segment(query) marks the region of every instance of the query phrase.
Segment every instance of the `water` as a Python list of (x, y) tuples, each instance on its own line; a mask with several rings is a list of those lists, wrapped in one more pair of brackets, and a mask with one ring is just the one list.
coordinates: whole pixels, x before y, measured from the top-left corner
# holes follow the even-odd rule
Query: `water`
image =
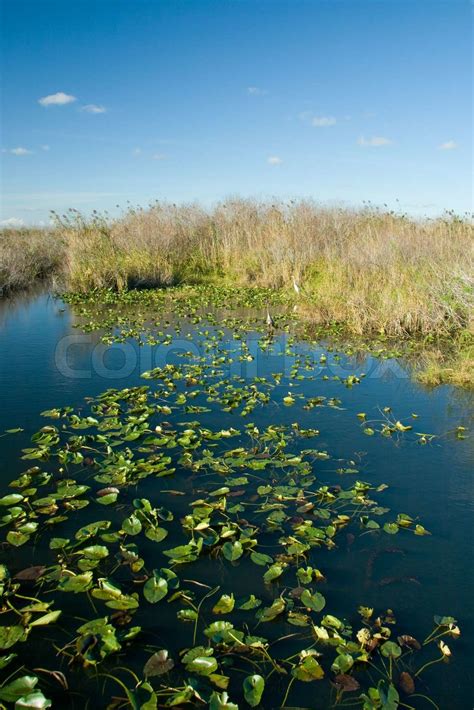
[[(323, 590), (332, 610), (352, 616), (358, 605), (393, 608), (406, 633), (422, 638), (428, 634), (433, 613), (457, 618), (463, 634), (455, 643), (447, 639), (454, 656), (449, 666), (437, 665), (427, 672), (418, 691), (431, 695), (443, 710), (472, 708), (472, 669), (469, 658), (474, 632), (472, 554), (472, 517), (474, 497), (472, 482), (472, 438), (458, 440), (453, 433), (460, 424), (472, 428), (472, 400), (467, 393), (445, 386), (429, 391), (412, 382), (401, 362), (349, 357), (335, 363), (331, 354), (323, 371), (342, 375), (369, 373), (361, 382), (348, 389), (339, 381), (317, 379), (290, 382), (284, 379), (273, 395), (278, 401), (254, 411), (249, 418), (261, 428), (273, 423), (299, 424), (321, 430), (314, 445), (331, 453), (331, 463), (318, 464), (320, 472), (342, 486), (351, 483), (350, 475), (335, 474), (334, 459), (355, 461), (359, 479), (389, 486), (380, 499), (380, 505), (417, 517), (433, 535), (429, 537), (384, 536), (384, 552), (374, 558), (370, 536), (362, 537), (336, 554), (321, 553), (321, 564), (329, 579)], [(102, 345), (99, 331), (85, 334), (74, 326), (78, 321), (67, 305), (42, 294), (0, 302), (0, 431), (21, 426), (24, 432), (0, 438), (0, 479), (3, 494), (9, 481), (27, 468), (19, 458), (21, 449), (30, 445), (30, 436), (46, 422), (39, 412), (58, 406), (85, 407), (85, 398), (97, 396), (107, 388), (143, 385), (140, 373), (166, 361), (181, 363), (174, 346)], [(381, 420), (383, 407), (391, 406), (395, 418), (413, 424), (414, 430), (439, 436), (422, 446), (411, 432), (399, 437), (366, 436), (356, 413), (365, 412), (368, 419)], [(274, 355), (263, 356), (256, 351), (256, 334), (249, 333), (250, 351), (259, 354), (253, 362), (234, 364), (234, 373), (263, 376), (285, 368), (290, 372), (292, 359), (281, 355), (285, 340), (277, 338)], [(256, 576), (263, 570), (244, 560), (237, 576), (224, 565), (218, 564), (223, 584), (232, 584), (236, 594), (266, 593)], [(309, 397), (340, 398), (341, 408), (328, 407), (305, 410), (281, 406), (281, 398), (289, 391)], [(326, 707), (317, 697), (318, 683), (296, 683), (288, 703), (300, 707)], [(242, 419), (236, 414), (212, 413), (196, 417), (208, 427), (243, 427)], [(161, 609), (160, 641), (176, 634), (174, 617)], [(202, 339), (188, 326), (179, 343), (183, 349), (202, 348)], [(274, 679), (276, 691), (263, 707), (277, 707), (288, 682)], [(196, 580), (215, 575), (214, 562), (198, 562)], [(159, 479), (160, 488), (178, 487), (173, 479)], [(19, 548), (27, 565), (36, 561)], [(177, 497), (167, 507), (183, 505)], [(313, 347), (313, 353), (318, 361), (321, 349)], [(422, 699), (416, 707), (429, 707)], [(299, 630), (288, 625), (289, 633)]]

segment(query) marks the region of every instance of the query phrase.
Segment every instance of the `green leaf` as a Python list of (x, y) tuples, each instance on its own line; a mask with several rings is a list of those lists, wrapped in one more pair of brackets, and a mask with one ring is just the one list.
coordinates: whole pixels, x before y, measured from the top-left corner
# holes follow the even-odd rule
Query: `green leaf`
[(17, 531), (9, 531), (6, 537), (7, 541), (11, 544), (16, 547), (22, 546), (24, 544), (30, 539), (30, 535)]
[(252, 594), (251, 594), (247, 600), (243, 602), (238, 605), (238, 608), (242, 610), (251, 610), (260, 606), (262, 602)]
[(451, 624), (455, 624), (458, 622), (457, 621), (454, 617), (450, 616), (443, 616), (435, 615), (434, 617), (434, 621), (437, 626), (450, 626)]
[(381, 653), (386, 657), (394, 659), (398, 658), (402, 654), (402, 649), (394, 642), (390, 641), (386, 641), (380, 648)]
[(156, 526), (148, 527), (145, 532), (145, 536), (149, 539), (155, 542), (160, 542), (166, 538), (168, 534), (168, 530), (164, 528)]
[(95, 498), (96, 502), (102, 505), (110, 505), (116, 502), (118, 495), (117, 493), (111, 493)]
[(279, 597), (280, 598), (275, 599), (270, 607), (266, 607), (258, 611), (257, 615), (261, 622), (266, 622), (271, 621), (281, 614), (285, 610), (286, 606), (285, 601)]
[(22, 626), (17, 625), (15, 626), (4, 626), (0, 627), (0, 649), (5, 650), (13, 646), (17, 641), (23, 641), (26, 637), (26, 629)]
[(180, 620), (185, 622), (190, 621), (195, 621), (198, 617), (198, 615), (196, 611), (192, 609), (182, 609), (177, 612), (177, 618)]
[(422, 536), (432, 534), (425, 528), (421, 524), (417, 524), (415, 525), (414, 534), (417, 535)]
[(84, 548), (78, 552), (82, 553), (81, 554), (89, 559), (95, 560), (99, 560), (103, 559), (109, 555), (109, 551), (108, 551), (107, 547), (100, 545), (94, 545)]
[(299, 680), (304, 682), (308, 682), (322, 679), (324, 676), (324, 671), (320, 664), (312, 655), (304, 656), (304, 658), (301, 663), (292, 670), (292, 675)]
[(60, 579), (58, 585), (58, 589), (65, 592), (69, 592), (78, 593), (83, 592), (89, 589), (92, 583), (93, 575), (92, 571), (87, 571), (81, 574), (70, 576), (65, 576)]
[(244, 696), (246, 701), (251, 707), (255, 707), (259, 705), (265, 688), (265, 682), (263, 677), (257, 674), (246, 677), (243, 683)]
[(300, 598), (303, 605), (316, 612), (319, 612), (325, 607), (326, 601), (324, 597), (321, 593), (317, 592), (312, 594), (307, 588), (302, 593)]
[(57, 611), (52, 611), (34, 620), (29, 622), (29, 626), (31, 627), (48, 625), (55, 622), (58, 619), (62, 612), (61, 610), (55, 610)]
[(197, 673), (201, 675), (207, 676), (217, 670), (218, 665), (216, 660), (213, 656), (209, 657), (198, 656), (191, 661), (187, 665), (186, 663), (186, 668), (188, 671)]
[(159, 577), (154, 570), (153, 576), (148, 579), (143, 588), (143, 593), (147, 601), (152, 604), (156, 603), (165, 597), (168, 591), (168, 583), (163, 577)]
[(215, 643), (234, 643), (243, 639), (243, 633), (235, 629), (232, 623), (222, 620), (213, 622), (204, 630), (204, 634)]
[(7, 702), (14, 702), (22, 696), (27, 695), (34, 689), (38, 682), (38, 678), (34, 676), (23, 676), (0, 688), (0, 700)]
[(235, 603), (234, 594), (223, 594), (214, 606), (212, 610), (214, 614), (228, 614), (233, 610)]
[(102, 521), (97, 521), (84, 526), (77, 531), (75, 535), (75, 540), (85, 540), (94, 536), (101, 530), (106, 530), (110, 527), (111, 523), (109, 520), (100, 520)]
[(226, 542), (222, 547), (222, 551), (225, 558), (230, 561), (234, 561), (238, 559), (242, 556), (243, 552), (243, 548), (241, 542), (237, 540), (238, 541), (232, 542)]
[(13, 493), (11, 494), (5, 495), (4, 497), (0, 498), (0, 506), (11, 506), (15, 505), (24, 499), (24, 495), (18, 494)]
[(228, 694), (225, 691), (220, 694), (213, 692), (210, 699), (209, 706), (209, 710), (239, 710), (238, 706), (230, 701)]
[(132, 513), (131, 515), (122, 522), (122, 529), (126, 533), (133, 536), (137, 535), (142, 529), (142, 524), (139, 519), (136, 515)]
[(250, 556), (251, 560), (256, 564), (262, 566), (273, 563), (273, 558), (263, 553), (256, 552), (252, 552)]
[(340, 673), (344, 674), (354, 665), (354, 660), (351, 654), (343, 653), (338, 655), (331, 666), (331, 670), (336, 673)]
[(275, 563), (264, 573), (263, 578), (265, 583), (269, 583), (274, 580), (280, 577), (285, 569), (287, 565), (283, 564)]
[(297, 612), (291, 611), (288, 614), (288, 623), (292, 624), (292, 625), (304, 627), (309, 625), (310, 619), (308, 615)]
[(15, 710), (44, 710), (48, 708), (52, 707), (52, 702), (44, 696), (42, 692), (38, 690), (31, 693), (18, 699), (15, 704)]
[(51, 539), (49, 543), (49, 547), (51, 550), (56, 549), (61, 549), (65, 547), (69, 544), (70, 540), (66, 538), (63, 538), (55, 537)]

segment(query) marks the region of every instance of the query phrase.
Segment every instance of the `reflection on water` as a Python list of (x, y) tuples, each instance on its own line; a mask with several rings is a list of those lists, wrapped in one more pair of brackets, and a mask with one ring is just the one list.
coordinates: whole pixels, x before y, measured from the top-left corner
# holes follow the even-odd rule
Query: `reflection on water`
[[(342, 399), (341, 409), (318, 408), (300, 413), (298, 421), (302, 427), (315, 427), (321, 431), (318, 448), (329, 451), (333, 458), (349, 459), (357, 455), (361, 479), (390, 485), (384, 496), (384, 505), (420, 518), (433, 537), (404, 543), (401, 550), (370, 557), (362, 544), (331, 560), (331, 601), (334, 609), (347, 607), (349, 569), (352, 609), (360, 604), (383, 607), (390, 598), (399, 618), (407, 618), (407, 631), (423, 634), (433, 614), (451, 614), (458, 619), (464, 634), (453, 649), (455, 660), (438, 681), (436, 672), (430, 676), (427, 692), (437, 696), (443, 709), (471, 707), (469, 652), (474, 638), (472, 554), (472, 517), (474, 498), (472, 479), (472, 438), (460, 441), (447, 432), (472, 422), (472, 397), (448, 387), (427, 391), (410, 380), (402, 362), (358, 356), (338, 360), (329, 352), (326, 364), (316, 365), (314, 374), (366, 375), (357, 386), (346, 388), (340, 382), (318, 376), (313, 380), (294, 383), (296, 390), (308, 397), (320, 395)], [(0, 438), (0, 481), (7, 482), (25, 468), (17, 453), (29, 443), (30, 435), (45, 423), (38, 414), (45, 409), (69, 405), (81, 407), (85, 397), (94, 396), (111, 387), (123, 388), (144, 383), (139, 373), (178, 359), (181, 352), (205, 353), (205, 341), (188, 325), (172, 342), (154, 346), (132, 344), (103, 345), (100, 332), (84, 333), (75, 327), (70, 309), (44, 294), (0, 301), (0, 430), (19, 426), (25, 429), (22, 434)], [(365, 436), (356, 414), (364, 411), (369, 419), (381, 419), (384, 407), (391, 406), (397, 419), (403, 420), (416, 412), (415, 431), (439, 435), (433, 442), (421, 447), (412, 436), (397, 440)], [(260, 352), (257, 345), (257, 334), (250, 333), (246, 342), (254, 360), (229, 364), (229, 375), (268, 376), (274, 371), (290, 374), (294, 360), (285, 353), (284, 338), (276, 338), (270, 354)], [(292, 424), (293, 410), (265, 407), (252, 415), (260, 428), (277, 421)], [(323, 348), (302, 343), (300, 351), (310, 354), (318, 364)], [(240, 346), (229, 336), (223, 345), (233, 351)], [(304, 688), (297, 701), (305, 703)]]

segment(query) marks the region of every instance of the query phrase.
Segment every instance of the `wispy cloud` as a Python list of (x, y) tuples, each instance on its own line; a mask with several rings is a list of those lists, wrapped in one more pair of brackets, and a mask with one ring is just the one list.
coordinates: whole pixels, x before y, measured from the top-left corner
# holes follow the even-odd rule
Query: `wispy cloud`
[(247, 87), (247, 92), (249, 95), (258, 96), (266, 95), (268, 93), (265, 89), (255, 86), (249, 86), (251, 87)]
[(43, 106), (46, 107), (54, 105), (64, 105), (72, 103), (78, 99), (75, 96), (67, 94), (63, 92), (57, 92), (57, 93), (45, 96), (39, 99), (38, 103)]
[(278, 156), (272, 155), (274, 156), (269, 156), (267, 159), (267, 163), (271, 165), (279, 165), (283, 163), (283, 160)]
[(152, 155), (152, 159), (158, 161), (162, 161), (166, 159), (168, 157), (164, 154), (160, 153), (156, 153)]
[(10, 218), (0, 221), (0, 226), (5, 227), (21, 227), (25, 224), (23, 219), (14, 217), (10, 217)]
[(453, 140), (449, 140), (449, 141), (443, 143), (438, 146), (439, 150), (452, 150), (457, 148), (458, 144)]
[(132, 155), (137, 156), (142, 154), (142, 149), (139, 147), (133, 148)]
[(329, 127), (335, 125), (337, 122), (336, 118), (332, 116), (316, 116), (311, 119), (311, 124), (316, 127)]
[(42, 145), (41, 146), (41, 150), (45, 151), (46, 152), (50, 150), (50, 146), (46, 144)]
[(104, 106), (100, 105), (92, 104), (88, 104), (81, 107), (81, 110), (88, 113), (93, 114), (101, 114), (106, 113), (107, 109)]
[(365, 147), (381, 147), (386, 146), (392, 144), (391, 139), (381, 136), (375, 136), (368, 138), (361, 136), (357, 141), (360, 146)]
[(24, 156), (33, 154), (34, 151), (28, 149), (24, 147), (19, 146), (14, 148), (8, 149), (2, 149), (3, 154), (4, 153), (8, 153), (17, 156)]
[(323, 115), (315, 114), (313, 111), (307, 110), (299, 113), (300, 120), (309, 125), (317, 128), (324, 127), (328, 127), (333, 126), (337, 124), (337, 118), (331, 115)]

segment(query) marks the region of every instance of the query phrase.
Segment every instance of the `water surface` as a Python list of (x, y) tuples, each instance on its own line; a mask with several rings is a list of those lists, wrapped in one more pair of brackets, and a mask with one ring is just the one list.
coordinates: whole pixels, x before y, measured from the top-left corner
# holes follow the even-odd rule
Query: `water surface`
[[(284, 376), (271, 404), (254, 411), (249, 419), (262, 428), (274, 423), (291, 424), (297, 419), (299, 426), (319, 429), (317, 448), (331, 453), (331, 464), (321, 464), (321, 472), (335, 483), (346, 484), (350, 475), (337, 474), (334, 460), (355, 461), (359, 479), (388, 485), (380, 504), (419, 518), (433, 536), (419, 538), (396, 536), (384, 541), (386, 552), (374, 558), (369, 538), (361, 538), (337, 555), (321, 555), (321, 566), (330, 573), (324, 591), (332, 610), (353, 614), (358, 605), (394, 609), (398, 619), (406, 622), (406, 632), (422, 638), (427, 635), (434, 614), (455, 616), (462, 630), (462, 638), (451, 645), (454, 658), (449, 666), (426, 673), (424, 691), (446, 710), (472, 707), (472, 668), (469, 658), (474, 636), (472, 553), (472, 516), (474, 500), (472, 481), (472, 437), (459, 441), (453, 433), (459, 425), (472, 426), (472, 400), (467, 393), (445, 386), (430, 390), (413, 383), (402, 362), (361, 357), (335, 357), (331, 352), (313, 380), (293, 381)], [(84, 333), (74, 326), (80, 322), (68, 306), (44, 293), (9, 301), (0, 301), (0, 431), (21, 426), (24, 432), (0, 438), (0, 478), (3, 494), (9, 481), (27, 468), (20, 459), (21, 449), (30, 445), (30, 436), (46, 422), (39, 413), (56, 406), (86, 407), (85, 399), (112, 387), (121, 388), (144, 384), (141, 373), (166, 362), (181, 362), (179, 353), (187, 348), (203, 354), (204, 342), (190, 323), (172, 345), (101, 344), (99, 331)], [(290, 376), (292, 359), (283, 355), (286, 335), (277, 336), (271, 354), (258, 353), (257, 334), (248, 333), (248, 347), (256, 356), (253, 361), (235, 363), (233, 373), (244, 377), (267, 376), (279, 371)], [(414, 431), (437, 435), (433, 441), (421, 446), (414, 433), (392, 438), (366, 435), (356, 414), (365, 412), (368, 419), (383, 420), (383, 407), (391, 407), (395, 418), (413, 424)], [(308, 397), (322, 396), (341, 400), (340, 407), (324, 407), (305, 410), (281, 406), (281, 397), (288, 391)], [(233, 577), (221, 566), (222, 580), (235, 584), (236, 594), (256, 593), (255, 568), (248, 564), (241, 569), (249, 573)], [(325, 707), (317, 699), (318, 684), (295, 684), (290, 703), (302, 707)], [(243, 427), (239, 414), (211, 412), (198, 418), (208, 427)], [(307, 352), (316, 364), (326, 349), (316, 345), (300, 344), (300, 352)], [(349, 388), (331, 377), (366, 374), (360, 383)], [(174, 635), (173, 618), (162, 611), (164, 629)], [(229, 348), (237, 353), (240, 345), (229, 336)], [(264, 707), (277, 707), (280, 692)], [(200, 575), (216, 574), (203, 563)], [(413, 412), (419, 418), (409, 420)]]

